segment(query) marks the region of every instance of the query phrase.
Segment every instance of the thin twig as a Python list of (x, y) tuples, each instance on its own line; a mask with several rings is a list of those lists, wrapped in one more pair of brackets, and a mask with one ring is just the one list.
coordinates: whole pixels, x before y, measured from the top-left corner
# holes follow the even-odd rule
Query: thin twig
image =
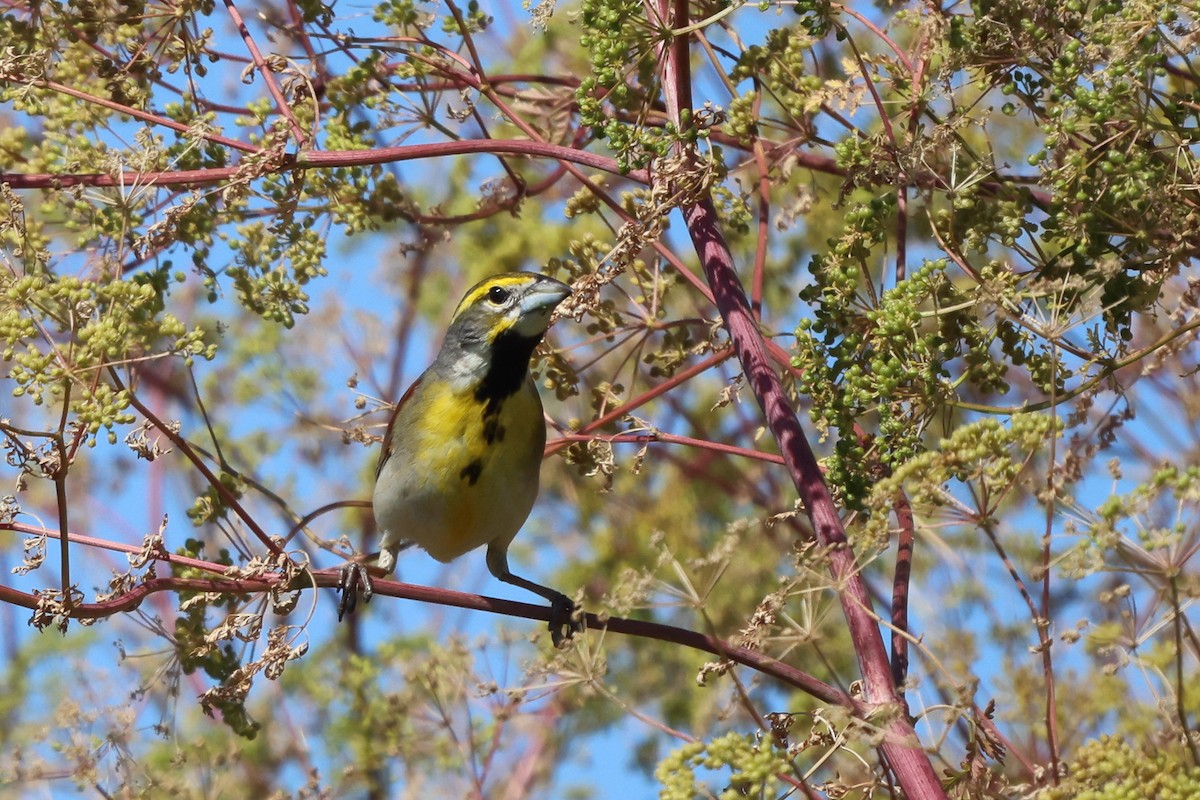
[[(626, 403), (587, 424), (577, 433), (585, 434), (598, 430), (612, 422), (623, 417), (637, 408), (645, 404), (730, 358), (733, 354), (732, 349), (725, 349), (711, 355), (694, 365), (677, 373), (673, 376)], [(549, 456), (566, 446), (568, 442), (564, 437), (548, 443), (544, 455)]]
[(634, 443), (639, 444), (660, 443), (684, 445), (703, 450), (748, 458), (783, 465), (783, 457), (778, 455), (708, 440), (660, 432), (649, 434), (632, 433), (607, 436), (578, 434), (564, 434), (560, 439), (575, 442), (585, 442), (600, 440), (611, 443)]
[[(864, 715), (868, 708), (837, 688), (762, 653), (731, 645), (717, 637), (682, 628), (648, 621), (606, 616), (602, 618), (590, 613), (584, 615), (587, 627), (678, 644), (742, 664), (777, 679), (822, 701), (844, 707), (858, 715)], [(70, 616), (77, 619), (98, 619), (133, 610), (152, 594), (164, 591), (194, 591), (233, 594), (265, 593), (281, 589), (281, 576), (266, 575), (259, 578), (150, 578), (120, 596), (96, 603), (80, 603), (71, 609)], [(551, 614), (549, 607), (381, 579), (373, 581), (373, 594), (533, 620), (549, 621)], [(287, 589), (339, 588), (342, 577), (338, 570), (307, 571), (304, 580)], [(36, 610), (40, 602), (36, 595), (0, 585), (0, 601)], [(219, 575), (227, 570), (228, 566), (156, 552), (153, 559), (176, 562)], [(90, 543), (126, 552), (141, 553), (142, 548), (69, 534), (70, 541)], [(60, 538), (59, 532), (6, 522), (0, 528)]]
[(907, 497), (901, 491), (893, 502), (899, 526), (891, 608), (892, 631), (891, 636), (891, 664), (893, 680), (899, 695), (903, 698), (909, 663), (907, 638), (902, 633), (908, 633), (908, 603), (914, 542), (915, 525), (912, 509)]
[(253, 144), (212, 133), (176, 121), (167, 117), (151, 113), (50, 80), (39, 79), (25, 82), (25, 85), (48, 89), (131, 117), (150, 124), (167, 128), (186, 135), (195, 135), (207, 141), (246, 153), (259, 153), (262, 148)]
[[(311, 150), (281, 156), (277, 173), (316, 168), (365, 166), (456, 155), (507, 153), (548, 158), (569, 162), (623, 177), (634, 182), (647, 183), (649, 178), (644, 170), (633, 170), (623, 174), (614, 159), (571, 147), (536, 141), (522, 140), (478, 139), (377, 148), (370, 150), (331, 151)], [(96, 173), (54, 174), (50, 173), (0, 173), (0, 183), (7, 183), (15, 189), (60, 188), (75, 186), (111, 187), (137, 184), (144, 187), (181, 185), (192, 186), (219, 184), (238, 177), (239, 166), (188, 170), (112, 174)]]
[[(130, 391), (128, 395), (131, 405), (157, 428), (166, 437), (170, 440), (201, 474), (227, 507), (233, 511), (255, 535), (264, 546), (273, 553), (280, 554), (282, 551), (278, 543), (264, 531), (255, 518), (243, 507), (238, 499), (209, 468), (187, 440), (160, 419), (138, 398), (136, 392)], [(110, 376), (119, 390), (126, 389), (115, 369), (110, 369)]]
[[(1051, 547), (1056, 495), (1055, 475), (1057, 436), (1052, 432), (1048, 437), (1047, 470), (1045, 488), (1045, 527), (1042, 544), (1042, 590), (1040, 619), (1036, 620), (1043, 670), (1043, 677), (1045, 684), (1045, 719), (1047, 730), (1047, 741), (1051, 764), (1051, 780), (1056, 787), (1060, 782), (1059, 735), (1057, 717), (1056, 689), (1053, 662), (1050, 609), (1051, 598), (1050, 583), (1052, 574), (1051, 563), (1052, 554)], [(1051, 339), (1051, 355), (1050, 400), (1054, 400), (1058, 384), (1057, 371), (1059, 360), (1056, 344)], [(1050, 408), (1051, 422), (1057, 422), (1057, 402)]]
[[(770, 174), (761, 140), (756, 136), (752, 146), (754, 158), (757, 164), (759, 174), (757, 235), (751, 287), (751, 304), (757, 318), (762, 320), (765, 271), (768, 247), (770, 210), (770, 193), (771, 185)], [(757, 119), (761, 105), (761, 92), (756, 92), (753, 113)]]
[[(70, 461), (65, 441), (66, 430), (70, 406), (73, 383), (69, 378), (64, 381), (62, 404), (62, 412), (58, 428), (52, 438), (58, 460), (57, 468), (52, 476), (55, 488), (58, 523), (61, 530), (69, 530), (67, 481), (68, 467)], [(63, 605), (69, 611), (72, 607), (71, 579), (69, 547), (64, 540), (60, 545), (60, 564)]]
[(280, 113), (286, 120), (299, 147), (303, 148), (308, 142), (308, 137), (296, 119), (288, 102), (275, 79), (273, 71), (266, 63), (233, 0), (223, 0), (226, 8), (250, 54), (256, 68), (263, 78), (268, 90), (275, 102)]
[(1186, 698), (1182, 619), (1183, 614), (1180, 608), (1177, 577), (1172, 575), (1168, 582), (1170, 589), (1174, 620), (1174, 627), (1176, 651), (1176, 713), (1182, 732), (1182, 736), (1188, 747), (1194, 765), (1200, 766), (1200, 752), (1197, 747), (1196, 741), (1188, 724), (1188, 714)]

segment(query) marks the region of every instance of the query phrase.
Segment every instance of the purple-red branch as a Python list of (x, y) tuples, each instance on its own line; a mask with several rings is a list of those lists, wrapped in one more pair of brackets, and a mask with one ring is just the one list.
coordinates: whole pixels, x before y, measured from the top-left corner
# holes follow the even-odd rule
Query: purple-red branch
[(274, 77), (271, 67), (267, 65), (235, 4), (230, 0), (224, 0), (227, 11), (238, 30), (257, 70), (261, 74), (270, 94), (274, 100), (280, 113), (287, 121), (293, 136), (301, 147), (308, 143), (308, 138), (295, 117), (287, 100)]
[(904, 690), (903, 685), (907, 677), (909, 664), (908, 649), (908, 602), (915, 534), (915, 521), (911, 506), (906, 495), (902, 493), (895, 500), (894, 507), (899, 527), (896, 562), (893, 580), (892, 609), (891, 660), (893, 680), (899, 695), (903, 698)]
[[(676, 386), (680, 385), (726, 360), (732, 355), (732, 351), (726, 349), (711, 355), (659, 384), (588, 424), (576, 433), (587, 434), (598, 430), (614, 421), (618, 420), (639, 407), (662, 395)], [(549, 441), (543, 454), (548, 457), (567, 445), (570, 440), (563, 437)]]
[[(614, 159), (565, 146), (526, 140), (477, 139), (347, 151), (326, 151), (314, 150), (280, 155), (281, 165), (276, 173), (314, 168), (366, 166), (455, 155), (502, 153), (546, 158), (578, 164), (616, 175), (622, 174)], [(210, 185), (228, 181), (238, 176), (240, 167), (225, 167), (193, 170), (112, 174), (92, 173), (70, 174), (36, 174), (0, 173), (0, 183), (7, 183), (13, 189), (57, 188), (81, 185), (101, 187), (112, 186), (185, 185), (189, 186)], [(640, 183), (648, 183), (645, 170), (633, 170), (622, 176)]]
[[(819, 543), (827, 550), (830, 566), (864, 680), (868, 707), (893, 707), (893, 712), (879, 724), (887, 735), (879, 746), (902, 788), (910, 798), (945, 798), (945, 792), (928, 756), (922, 750), (891, 679), (889, 661), (867, 588), (845, 536), (841, 519), (818, 464), (768, 355), (768, 348), (735, 267), (731, 251), (719, 227), (717, 213), (709, 195), (681, 210), (716, 305), (740, 359), (747, 384), (755, 396), (784, 457), (784, 462), (804, 504)], [(684, 130), (684, 114), (692, 109), (688, 37), (676, 36), (660, 49), (663, 94), (668, 114), (680, 130)], [(658, 15), (668, 17), (671, 29), (680, 30), (688, 25), (688, 0), (657, 0)], [(650, 24), (658, 22), (650, 15)]]
[(772, 365), (744, 290), (734, 268), (732, 256), (718, 226), (716, 211), (708, 198), (684, 210), (684, 218), (720, 311), (743, 368), (748, 386), (755, 395), (783, 455), (784, 461), (809, 515), (818, 541), (828, 549), (830, 566), (864, 680), (867, 703), (872, 706), (894, 705), (897, 713), (881, 726), (890, 734), (880, 746), (904, 791), (913, 798), (942, 798), (946, 796), (930, 760), (921, 749), (911, 722), (902, 712), (902, 703), (892, 683), (889, 661), (864, 580), (859, 573), (836, 508), (813, 453)]
[[(309, 571), (287, 588), (281, 585), (282, 577), (274, 573), (255, 578), (217, 577), (228, 568), (222, 565), (156, 551), (150, 558), (213, 572), (214, 578), (163, 577), (146, 579), (125, 593), (101, 602), (74, 604), (68, 614), (74, 619), (99, 619), (135, 609), (149, 596), (163, 591), (190, 591), (242, 594), (338, 587), (342, 577), (337, 570)], [(824, 702), (842, 706), (861, 716), (865, 710), (862, 704), (839, 689), (762, 653), (729, 644), (718, 638), (698, 632), (663, 624), (617, 617), (600, 618), (594, 614), (584, 614), (587, 628), (660, 640), (693, 648), (752, 668), (801, 690)], [(373, 582), (374, 594), (534, 620), (549, 621), (550, 607), (380, 579)], [(0, 601), (35, 610), (39, 604), (37, 593), (24, 592), (0, 584)], [(143, 548), (69, 533), (70, 542), (131, 553), (141, 553)], [(0, 524), (0, 530), (62, 538), (59, 532), (18, 523)]]
[(560, 439), (570, 442), (589, 442), (595, 440), (600, 440), (611, 443), (627, 443), (644, 444), (659, 443), (684, 445), (702, 450), (764, 461), (777, 464), (784, 464), (783, 459), (779, 455), (709, 440), (658, 432), (653, 433), (631, 433), (608, 435), (564, 434)]

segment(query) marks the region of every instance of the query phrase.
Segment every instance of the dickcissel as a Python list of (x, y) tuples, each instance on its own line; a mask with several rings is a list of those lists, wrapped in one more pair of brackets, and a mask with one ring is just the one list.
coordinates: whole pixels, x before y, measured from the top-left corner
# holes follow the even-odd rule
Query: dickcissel
[(377, 467), (372, 509), (382, 534), (379, 552), (347, 565), (342, 574), (339, 616), (353, 611), (361, 584), (364, 598), (370, 600), (370, 574), (390, 575), (400, 551), (415, 544), (443, 563), (486, 544), (488, 570), (499, 580), (530, 590), (551, 603), (550, 629), (555, 646), (579, 628), (574, 604), (565, 594), (511, 573), (506, 550), (529, 515), (537, 495), (546, 434), (541, 401), (529, 372), (530, 357), (548, 328), (552, 310), (572, 292), (566, 284), (538, 273), (519, 272), (490, 277), (471, 288), (457, 306), (442, 346), (432, 365), (408, 388), (392, 414)]

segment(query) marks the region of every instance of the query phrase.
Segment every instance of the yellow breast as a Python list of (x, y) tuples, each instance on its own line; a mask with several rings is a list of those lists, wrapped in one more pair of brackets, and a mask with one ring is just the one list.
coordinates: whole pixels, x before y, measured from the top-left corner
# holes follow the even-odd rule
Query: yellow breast
[(536, 498), (545, 431), (540, 400), (532, 383), (527, 381), (519, 391), (490, 408), (467, 393), (457, 393), (445, 382), (419, 388), (397, 417), (393, 431), (392, 454), (380, 470), (374, 501), (377, 522), (390, 536), (414, 541), (439, 561), (448, 561), (486, 543), (511, 541), (527, 517)]

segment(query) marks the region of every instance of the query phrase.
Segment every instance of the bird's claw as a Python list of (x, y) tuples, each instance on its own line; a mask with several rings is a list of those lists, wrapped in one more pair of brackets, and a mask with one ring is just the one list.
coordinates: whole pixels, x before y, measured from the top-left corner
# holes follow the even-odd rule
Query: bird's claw
[(563, 649), (572, 639), (574, 635), (584, 630), (582, 608), (567, 597), (563, 596), (551, 602), (548, 628), (550, 632), (553, 646), (557, 649)]
[(350, 562), (343, 566), (340, 572), (337, 587), (340, 597), (337, 609), (337, 614), (339, 622), (347, 615), (354, 613), (357, 607), (360, 587), (364, 603), (369, 603), (373, 595), (373, 586), (369, 571), (365, 565), (355, 562)]

